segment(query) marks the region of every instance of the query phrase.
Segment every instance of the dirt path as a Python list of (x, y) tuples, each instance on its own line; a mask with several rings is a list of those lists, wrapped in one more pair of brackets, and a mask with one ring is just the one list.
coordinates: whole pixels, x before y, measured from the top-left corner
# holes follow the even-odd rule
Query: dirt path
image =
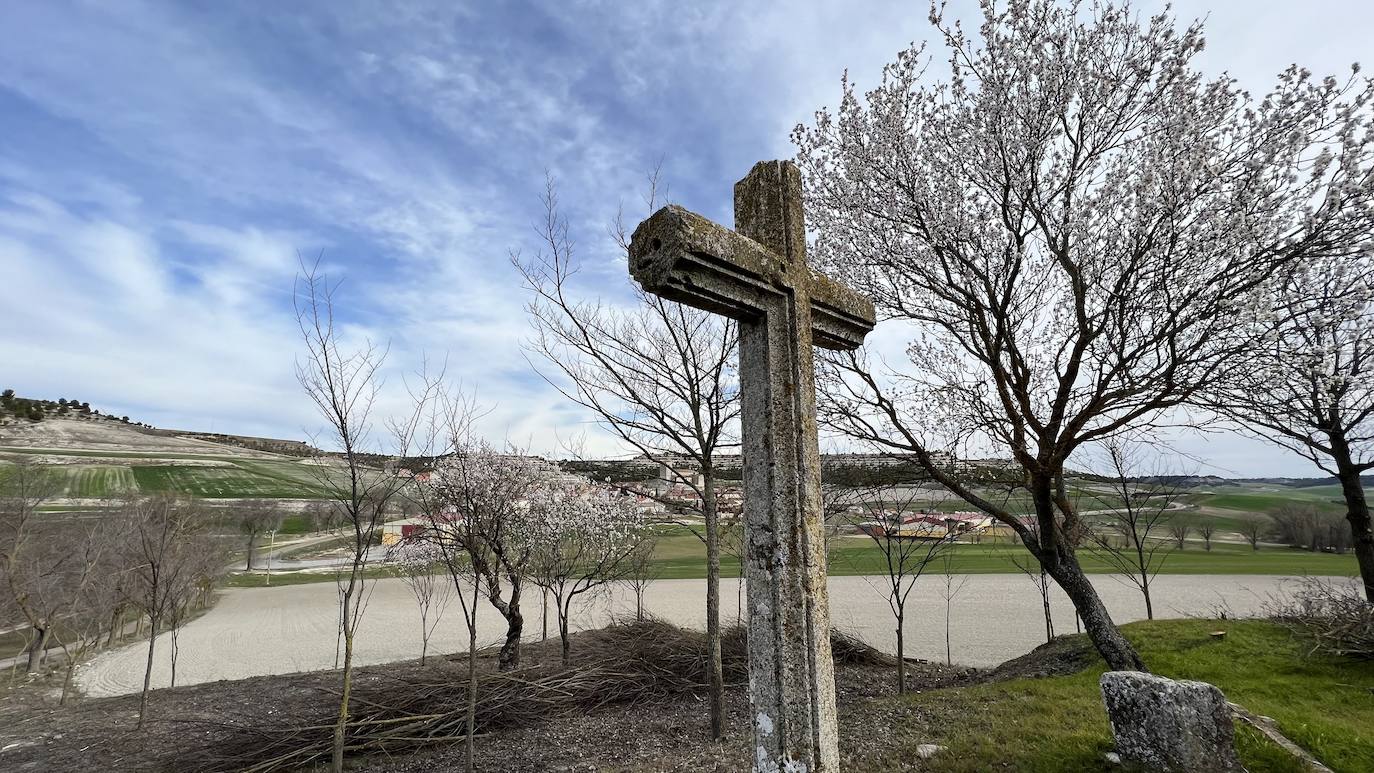
[[(178, 685), (335, 667), (336, 590), (333, 582), (282, 587), (227, 590), (213, 610), (188, 624), (180, 634)], [(1044, 624), (1035, 587), (1022, 575), (971, 575), (955, 603), (951, 632), (955, 662), (988, 667), (1024, 653), (1044, 642)], [(1160, 617), (1211, 616), (1219, 603), (1240, 614), (1258, 612), (1267, 596), (1288, 580), (1267, 576), (1210, 576), (1166, 575), (1156, 579), (1156, 608)], [(359, 665), (384, 663), (420, 656), (419, 616), (409, 590), (399, 579), (375, 582), (356, 647)], [(895, 636), (879, 578), (832, 577), (829, 582), (833, 625), (888, 651), (895, 649)], [(145, 641), (108, 652), (78, 670), (77, 683), (88, 695), (109, 696), (140, 690), (146, 647)], [(906, 634), (911, 656), (944, 659), (944, 601), (936, 594), (940, 577), (922, 578), (909, 604)], [(651, 613), (676, 624), (701, 628), (704, 624), (704, 580), (678, 580), (653, 583), (647, 601)], [(1110, 576), (1094, 575), (1093, 581), (1119, 623), (1145, 617), (1138, 591)], [(573, 620), (576, 629), (603, 625), (611, 615), (633, 612), (632, 596), (620, 589), (584, 604)], [(430, 652), (445, 653), (465, 650), (466, 634), (456, 607), (441, 621), (430, 645)], [(495, 643), (505, 631), (498, 614), (487, 604), (479, 609), (479, 642)], [(531, 592), (524, 600), (527, 638), (540, 638), (540, 595)], [(153, 686), (168, 686), (170, 640), (166, 635), (159, 639)], [(1057, 633), (1074, 632), (1072, 605), (1056, 591), (1053, 609)], [(736, 614), (735, 581), (726, 580), (722, 589), (723, 619), (733, 621)]]

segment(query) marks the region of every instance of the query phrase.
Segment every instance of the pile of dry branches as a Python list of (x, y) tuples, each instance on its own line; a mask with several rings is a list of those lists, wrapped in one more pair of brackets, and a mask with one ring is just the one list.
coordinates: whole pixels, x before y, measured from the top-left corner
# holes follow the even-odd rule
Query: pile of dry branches
[(1304, 578), (1295, 592), (1270, 602), (1268, 616), (1311, 643), (1311, 652), (1374, 661), (1374, 605), (1367, 601), (1354, 586), (1313, 578)]
[[(511, 672), (480, 673), (475, 726), (478, 734), (592, 711), (607, 705), (643, 703), (703, 691), (707, 680), (706, 635), (653, 620), (635, 623), (625, 622), (579, 636), (573, 664), (540, 663)], [(426, 670), (381, 671), (360, 679), (354, 689), (354, 709), (347, 733), (347, 751), (351, 754), (411, 751), (431, 745), (464, 741), (466, 724), (464, 674), (460, 669), (439, 667)], [(199, 758), (201, 769), (263, 771), (300, 768), (329, 758), (332, 730), (330, 700), (320, 700), (319, 716), (263, 724), (248, 720), (214, 727)], [(724, 632), (722, 662), (727, 683), (739, 684), (747, 679), (747, 650), (744, 629), (737, 626)], [(837, 663), (891, 663), (891, 658), (837, 632), (833, 639)]]

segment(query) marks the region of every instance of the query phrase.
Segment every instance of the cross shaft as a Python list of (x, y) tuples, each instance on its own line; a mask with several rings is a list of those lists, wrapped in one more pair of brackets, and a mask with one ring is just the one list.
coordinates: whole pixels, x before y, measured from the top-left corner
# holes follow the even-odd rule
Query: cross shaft
[(813, 344), (834, 349), (855, 349), (874, 325), (873, 306), (868, 299), (811, 270), (806, 264), (800, 174), (791, 162), (760, 162), (735, 188), (736, 233), (675, 205), (661, 209), (638, 227), (631, 240), (631, 273), (647, 291), (739, 320), (746, 530), (745, 570), (748, 583), (750, 693), (754, 727), (756, 771), (838, 771), (838, 756), (814, 389)]

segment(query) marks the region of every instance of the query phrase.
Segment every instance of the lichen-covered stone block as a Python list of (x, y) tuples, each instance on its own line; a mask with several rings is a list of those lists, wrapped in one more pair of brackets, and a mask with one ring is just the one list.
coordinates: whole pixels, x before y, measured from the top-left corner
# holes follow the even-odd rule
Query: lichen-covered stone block
[(1235, 753), (1233, 724), (1230, 708), (1222, 692), (1211, 684), (1194, 681), (1178, 681), (1142, 672), (1118, 671), (1103, 674), (1099, 683), (1115, 739), (1116, 749), (1123, 761), (1139, 764), (1149, 770), (1205, 773), (1244, 771)]

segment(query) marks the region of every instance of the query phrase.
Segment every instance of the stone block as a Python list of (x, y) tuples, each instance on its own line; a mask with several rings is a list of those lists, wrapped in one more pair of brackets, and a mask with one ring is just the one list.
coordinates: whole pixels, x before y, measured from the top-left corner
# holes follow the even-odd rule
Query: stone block
[(1222, 692), (1211, 684), (1193, 681), (1177, 681), (1141, 672), (1119, 671), (1104, 673), (1100, 680), (1101, 691), (1114, 734), (1117, 752), (1124, 761), (1140, 765), (1149, 770), (1207, 773), (1243, 771), (1235, 751), (1231, 710)]

